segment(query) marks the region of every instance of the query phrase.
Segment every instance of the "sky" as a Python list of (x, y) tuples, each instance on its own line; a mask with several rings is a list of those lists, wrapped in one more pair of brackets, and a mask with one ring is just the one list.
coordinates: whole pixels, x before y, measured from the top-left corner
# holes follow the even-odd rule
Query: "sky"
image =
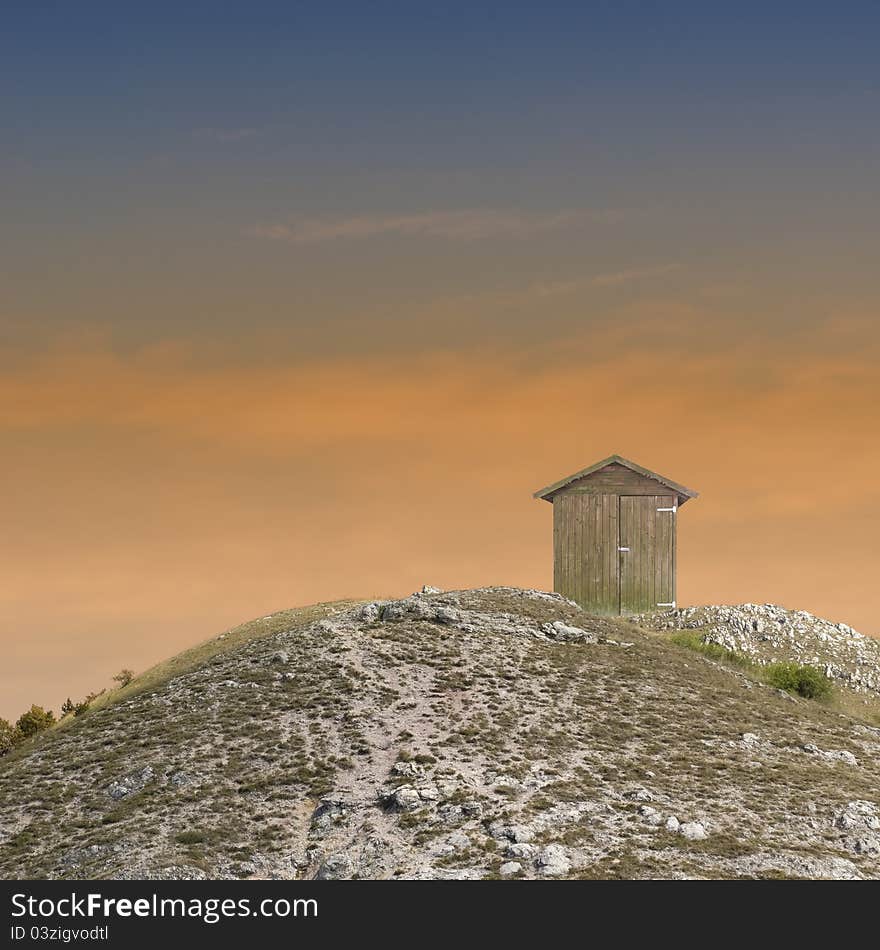
[(498, 584), (552, 587), (551, 507), (531, 492), (615, 452), (701, 492), (679, 515), (679, 603), (774, 602), (880, 634), (878, 437), (880, 330), (880, 11), (875, 4), (295, 3), (9, 4), (0, 34), (0, 510), (6, 543), (0, 549), (0, 717), (104, 688), (120, 667), (143, 668), (246, 619), (321, 600), (406, 594), (426, 583), (446, 588)]

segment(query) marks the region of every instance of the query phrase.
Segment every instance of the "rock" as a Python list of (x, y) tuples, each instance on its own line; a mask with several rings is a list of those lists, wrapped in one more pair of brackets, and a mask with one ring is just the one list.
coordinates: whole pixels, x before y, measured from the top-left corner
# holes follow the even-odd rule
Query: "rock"
[(850, 849), (858, 854), (872, 855), (876, 855), (880, 854), (880, 836), (864, 836), (853, 839), (850, 843)]
[(430, 605), (430, 602), (424, 601), (417, 596), (398, 601), (393, 601), (383, 604), (380, 609), (380, 619), (384, 622), (402, 621), (406, 619), (433, 619), (436, 609)]
[(110, 783), (107, 790), (111, 799), (119, 800), (144, 788), (154, 777), (154, 772), (151, 766), (147, 766), (139, 770), (130, 773), (117, 780)]
[(289, 661), (289, 656), (287, 652), (283, 651), (276, 651), (270, 655), (269, 662), (273, 664), (287, 664)]
[(680, 834), (689, 840), (697, 841), (706, 839), (708, 835), (703, 824), (699, 822), (687, 822), (680, 825), (678, 830)]
[(823, 750), (814, 744), (808, 743), (801, 747), (805, 753), (819, 756), (819, 757), (828, 761), (838, 761), (855, 766), (859, 765), (857, 758), (852, 753), (847, 750)]
[(509, 825), (508, 836), (513, 842), (519, 843), (532, 841), (533, 835), (533, 830), (528, 826), (520, 824)]
[(314, 880), (333, 880), (348, 879), (351, 875), (352, 866), (350, 858), (346, 855), (339, 853), (329, 856), (322, 862), (314, 876)]
[(416, 789), (411, 786), (402, 786), (392, 792), (388, 799), (398, 810), (409, 811), (415, 810), (422, 806), (423, 802), (420, 793)]
[(497, 821), (491, 823), (488, 828), (489, 834), (493, 837), (499, 839), (506, 839), (511, 841), (520, 843), (530, 841), (534, 834), (533, 830), (528, 826), (521, 824), (509, 824)]
[(179, 770), (172, 773), (169, 778), (169, 784), (176, 788), (183, 787), (190, 784), (193, 780), (191, 776), (184, 772)]
[(746, 745), (753, 746), (757, 746), (761, 744), (761, 740), (759, 736), (753, 733), (747, 732), (742, 734), (741, 739)]
[(627, 791), (623, 793), (623, 798), (630, 800), (642, 802), (649, 802), (654, 800), (653, 794), (648, 790), (644, 788), (638, 788), (636, 789)]
[(441, 589), (428, 585), (424, 585), (421, 589), (420, 593), (427, 595), (438, 594), (442, 592)]
[(460, 618), (459, 612), (453, 609), (453, 608), (442, 606), (436, 609), (435, 614), (435, 619), (441, 623), (450, 624), (454, 624), (458, 622)]
[(551, 876), (561, 876), (569, 873), (571, 866), (566, 849), (558, 844), (549, 844), (541, 850), (537, 858), (537, 866), (544, 875)]
[(509, 862), (506, 862), (501, 865), (498, 872), (504, 877), (509, 877), (518, 874), (522, 871), (522, 865), (518, 862), (513, 861)]
[(673, 815), (668, 818), (665, 824), (665, 828), (668, 832), (672, 833), (676, 833), (679, 831), (680, 825), (679, 819)]
[(445, 824), (455, 824), (464, 820), (464, 815), (461, 806), (453, 804), (444, 804), (438, 810), (438, 816)]
[(526, 843), (512, 843), (505, 851), (506, 856), (513, 858), (517, 858), (529, 860), (534, 858), (538, 850), (536, 846)]
[(358, 615), (360, 619), (368, 623), (376, 622), (380, 616), (381, 605), (376, 602), (372, 602), (364, 605), (360, 609)]
[(655, 826), (661, 824), (663, 820), (662, 815), (654, 808), (648, 805), (641, 805), (638, 810), (639, 815), (650, 825), (654, 825)]
[(447, 837), (447, 844), (454, 850), (464, 850), (469, 848), (471, 844), (470, 838), (465, 834), (461, 832), (456, 832)]
[(597, 642), (597, 636), (581, 628), (568, 625), (561, 621), (557, 620), (549, 624), (545, 624), (542, 629), (544, 633), (552, 639), (568, 642), (574, 642), (572, 641), (593, 643)]
[(834, 826), (842, 830), (849, 830), (862, 828), (873, 831), (880, 831), (880, 810), (875, 803), (863, 800), (856, 800), (848, 803), (843, 810), (835, 815), (833, 822)]
[(318, 805), (314, 810), (311, 817), (311, 829), (317, 833), (324, 833), (347, 816), (349, 811), (349, 806), (343, 799), (326, 797), (321, 799)]
[(391, 771), (395, 775), (409, 777), (415, 777), (422, 776), (425, 771), (424, 767), (415, 761), (409, 760), (400, 760), (393, 765)]

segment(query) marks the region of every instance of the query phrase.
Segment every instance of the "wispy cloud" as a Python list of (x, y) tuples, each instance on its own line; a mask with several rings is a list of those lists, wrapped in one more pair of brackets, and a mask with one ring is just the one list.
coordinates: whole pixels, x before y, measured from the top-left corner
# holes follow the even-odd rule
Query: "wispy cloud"
[(375, 215), (308, 218), (288, 223), (258, 224), (246, 232), (255, 237), (306, 245), (338, 240), (361, 240), (379, 236), (395, 235), (469, 241), (491, 238), (526, 238), (539, 234), (577, 226), (589, 222), (614, 222), (620, 217), (620, 211), (569, 211), (531, 212), (512, 210), (482, 209), (465, 209), (453, 211), (435, 211), (404, 215)]
[(594, 275), (589, 281), (594, 286), (617, 286), (640, 280), (662, 276), (679, 269), (680, 265), (675, 262), (651, 267), (627, 269), (613, 272)]
[(587, 274), (564, 279), (532, 281), (502, 289), (479, 290), (471, 293), (447, 295), (435, 299), (427, 308), (462, 313), (472, 306), (485, 313), (486, 308), (495, 306), (526, 305), (534, 301), (583, 293), (595, 288), (616, 288), (643, 281), (649, 281), (681, 270), (682, 265), (674, 261), (650, 266)]
[(617, 287), (643, 280), (647, 280), (665, 275), (680, 270), (681, 265), (677, 263), (665, 263), (660, 265), (598, 273), (564, 280), (534, 282), (517, 291), (506, 292), (510, 295), (517, 295), (527, 297), (545, 297), (571, 293), (593, 287)]
[(224, 128), (204, 127), (193, 130), (193, 138), (197, 140), (214, 142), (219, 143), (231, 143), (235, 142), (258, 135), (260, 130), (256, 128), (245, 127), (243, 128)]

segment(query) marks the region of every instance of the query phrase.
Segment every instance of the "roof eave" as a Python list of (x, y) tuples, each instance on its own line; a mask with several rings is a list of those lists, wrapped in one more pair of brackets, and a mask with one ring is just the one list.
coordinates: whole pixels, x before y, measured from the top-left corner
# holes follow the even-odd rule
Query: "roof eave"
[(620, 464), (638, 474), (655, 480), (678, 495), (679, 499), (679, 507), (689, 499), (699, 497), (699, 493), (664, 477), (618, 455), (613, 455), (533, 493), (533, 498), (552, 502), (552, 496), (560, 491), (576, 480), (586, 477), (614, 463)]

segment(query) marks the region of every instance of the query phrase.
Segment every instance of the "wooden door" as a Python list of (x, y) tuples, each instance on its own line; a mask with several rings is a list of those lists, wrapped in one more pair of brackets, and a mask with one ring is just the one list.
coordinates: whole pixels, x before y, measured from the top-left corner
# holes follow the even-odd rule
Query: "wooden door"
[(619, 509), (618, 496), (611, 494), (562, 493), (553, 500), (554, 518), (554, 590), (574, 600), (590, 612), (601, 614), (618, 614), (620, 610), (618, 540), (618, 521)]
[(676, 498), (672, 496), (643, 496), (621, 496), (619, 500), (620, 594), (619, 610), (621, 614), (632, 613), (661, 609), (675, 603), (675, 538)]

